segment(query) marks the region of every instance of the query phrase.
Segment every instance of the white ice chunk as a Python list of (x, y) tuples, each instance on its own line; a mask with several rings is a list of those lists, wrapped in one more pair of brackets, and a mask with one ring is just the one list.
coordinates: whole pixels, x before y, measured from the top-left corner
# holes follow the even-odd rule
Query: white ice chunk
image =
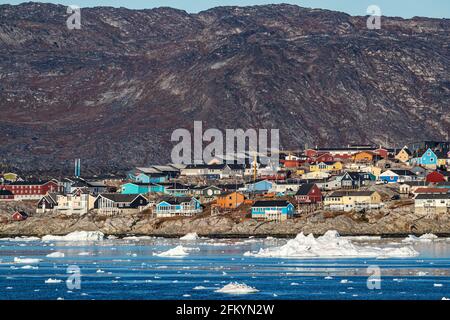
[(384, 248), (368, 246), (358, 246), (353, 244), (351, 240), (339, 236), (338, 231), (330, 230), (323, 235), (315, 239), (312, 233), (306, 236), (302, 233), (298, 234), (296, 238), (288, 241), (285, 245), (279, 247), (265, 248), (261, 248), (258, 253), (248, 252), (244, 253), (245, 256), (264, 257), (293, 258), (320, 258), (365, 257), (371, 257), (375, 258), (384, 257), (410, 257), (420, 254), (411, 247), (384, 247)]
[(104, 239), (104, 235), (102, 232), (96, 231), (75, 231), (64, 236), (60, 236), (48, 235), (42, 237), (42, 241), (99, 241)]
[(243, 283), (232, 282), (217, 290), (215, 290), (215, 292), (229, 294), (249, 294), (259, 292), (257, 291), (260, 291), (253, 287), (251, 287)]

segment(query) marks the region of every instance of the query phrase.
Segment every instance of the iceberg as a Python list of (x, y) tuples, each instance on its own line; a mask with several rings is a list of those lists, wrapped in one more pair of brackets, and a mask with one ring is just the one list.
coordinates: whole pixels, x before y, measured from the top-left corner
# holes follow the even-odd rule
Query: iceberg
[(199, 238), (198, 234), (194, 232), (195, 233), (189, 233), (179, 239), (182, 240), (189, 241), (198, 240)]
[(65, 256), (65, 254), (61, 252), (53, 252), (51, 253), (46, 255), (46, 257), (53, 258), (61, 258)]
[(75, 231), (64, 236), (60, 236), (48, 235), (42, 237), (42, 241), (99, 241), (104, 239), (104, 235), (102, 232), (96, 231)]
[(406, 238), (401, 241), (405, 243), (424, 242), (431, 242), (439, 238), (437, 236), (433, 234), (428, 233), (423, 235), (422, 235), (419, 237), (412, 235), (410, 235)]
[(302, 233), (298, 234), (295, 238), (288, 241), (285, 245), (278, 247), (266, 248), (262, 248), (257, 252), (246, 252), (243, 256), (264, 257), (289, 258), (333, 258), (356, 257), (378, 258), (387, 257), (410, 257), (417, 256), (419, 253), (411, 247), (383, 247), (385, 248), (366, 246), (360, 246), (353, 244), (351, 240), (340, 236), (338, 232), (333, 230), (329, 230), (322, 237), (314, 238), (313, 234), (305, 235)]
[(217, 290), (215, 290), (215, 292), (229, 294), (249, 294), (258, 292), (260, 291), (253, 287), (251, 287), (243, 283), (232, 282)]
[(176, 247), (163, 252), (157, 253), (153, 253), (153, 255), (163, 257), (181, 257), (189, 255), (188, 250), (188, 249), (180, 245)]

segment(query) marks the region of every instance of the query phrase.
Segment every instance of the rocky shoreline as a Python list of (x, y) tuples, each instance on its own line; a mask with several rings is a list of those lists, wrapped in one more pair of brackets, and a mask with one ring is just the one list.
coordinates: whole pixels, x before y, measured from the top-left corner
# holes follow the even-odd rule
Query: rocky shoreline
[(337, 230), (341, 235), (354, 236), (363, 236), (403, 237), (410, 234), (418, 235), (428, 233), (444, 236), (450, 235), (450, 216), (442, 215), (429, 217), (415, 214), (410, 206), (393, 209), (386, 209), (362, 214), (358, 213), (344, 213), (320, 211), (282, 222), (259, 221), (230, 215), (223, 215), (213, 216), (205, 214), (198, 217), (154, 218), (147, 214), (139, 214), (107, 217), (99, 215), (93, 212), (81, 217), (49, 214), (42, 215), (34, 214), (24, 221), (10, 221), (11, 210), (18, 208), (0, 208), (0, 237), (58, 235), (63, 235), (76, 231), (99, 231), (107, 235), (112, 235), (120, 237), (129, 235), (171, 237), (178, 237), (194, 231), (201, 236), (229, 238), (234, 237), (264, 237), (268, 236), (281, 237), (292, 237), (299, 233), (320, 235), (329, 230)]

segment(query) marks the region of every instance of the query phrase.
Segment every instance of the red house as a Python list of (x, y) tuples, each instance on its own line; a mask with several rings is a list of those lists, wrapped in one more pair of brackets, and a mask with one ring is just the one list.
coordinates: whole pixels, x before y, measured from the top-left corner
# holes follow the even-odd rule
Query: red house
[(318, 203), (322, 201), (323, 196), (319, 187), (315, 184), (310, 183), (312, 184), (304, 184), (300, 187), (295, 196), (295, 197), (299, 204), (311, 204)]
[(323, 153), (319, 155), (318, 154), (314, 161), (318, 163), (321, 162), (334, 162), (335, 160), (333, 156), (329, 153)]
[(444, 175), (436, 171), (429, 173), (426, 177), (426, 181), (430, 183), (445, 182), (446, 180)]
[(48, 192), (62, 192), (62, 186), (59, 186), (56, 181), (51, 180), (51, 181), (25, 182), (24, 181), (11, 183), (10, 184), (0, 185), (0, 189), (4, 189), (9, 191), (13, 193), (15, 200), (38, 200), (42, 198)]
[(22, 211), (17, 211), (13, 213), (12, 218), (15, 221), (23, 221), (27, 219), (28, 218), (28, 214)]

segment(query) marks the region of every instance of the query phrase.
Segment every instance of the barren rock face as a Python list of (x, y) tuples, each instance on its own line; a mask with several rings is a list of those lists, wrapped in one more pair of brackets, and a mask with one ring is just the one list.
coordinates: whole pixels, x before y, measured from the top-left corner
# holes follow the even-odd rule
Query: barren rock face
[(306, 9), (289, 5), (273, 5), (238, 8), (222, 7), (195, 14), (173, 9), (135, 10), (107, 8), (81, 9), (81, 30), (68, 30), (66, 26), (68, 15), (64, 6), (28, 3), (17, 6), (1, 5), (0, 13), (0, 162), (21, 170), (71, 170), (73, 158), (82, 158), (84, 171), (123, 170), (132, 166), (168, 161), (173, 144), (170, 140), (171, 132), (177, 128), (191, 129), (194, 120), (204, 120), (204, 128), (280, 128), (282, 147), (293, 148), (316, 144), (329, 145), (353, 143), (400, 144), (423, 139), (445, 139), (450, 127), (450, 88), (449, 19), (416, 19), (382, 18), (382, 30), (373, 31), (366, 29), (366, 17), (355, 17), (331, 11)]

